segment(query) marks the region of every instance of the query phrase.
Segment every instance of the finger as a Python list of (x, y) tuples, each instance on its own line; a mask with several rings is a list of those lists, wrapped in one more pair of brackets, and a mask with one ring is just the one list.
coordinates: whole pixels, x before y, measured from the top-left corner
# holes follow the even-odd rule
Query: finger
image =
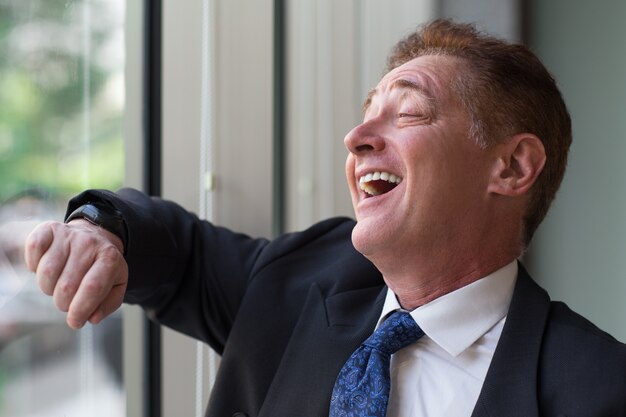
[(69, 326), (76, 329), (82, 327), (85, 323), (107, 299), (114, 285), (119, 284), (124, 284), (124, 289), (127, 281), (127, 267), (122, 255), (112, 244), (102, 249), (98, 254), (95, 261), (81, 282), (69, 306), (67, 320)]
[(52, 229), (53, 222), (47, 222), (39, 225), (28, 235), (25, 244), (25, 255), (24, 253), (25, 262), (29, 270), (35, 272), (41, 258), (52, 243), (54, 235)]
[(79, 242), (70, 250), (68, 250), (69, 254), (63, 268), (54, 285), (52, 294), (54, 303), (57, 308), (62, 311), (67, 312), (71, 302), (75, 295), (82, 281), (95, 261), (95, 257), (94, 250), (85, 242)]
[[(58, 281), (62, 274), (68, 261), (70, 253), (68, 242), (61, 239), (57, 239), (53, 238), (52, 243), (40, 259), (37, 266), (36, 273), (37, 282), (40, 289), (47, 295), (53, 295)], [(53, 231), (53, 236), (56, 234)]]
[(113, 286), (109, 294), (100, 305), (89, 318), (88, 321), (93, 324), (98, 324), (105, 318), (111, 314), (115, 311), (122, 305), (123, 299), (126, 289), (126, 283)]

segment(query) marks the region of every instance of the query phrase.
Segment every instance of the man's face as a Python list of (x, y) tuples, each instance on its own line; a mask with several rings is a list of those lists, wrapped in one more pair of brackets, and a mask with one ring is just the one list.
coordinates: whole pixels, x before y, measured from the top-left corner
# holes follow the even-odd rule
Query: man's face
[(462, 70), (463, 61), (457, 58), (444, 56), (423, 56), (408, 62), (386, 74), (366, 100), (364, 121), (345, 136), (345, 144), (350, 152), (346, 164), (346, 172), (354, 208), (358, 223), (353, 232), (353, 242), (358, 251), (369, 257), (389, 255), (400, 257), (414, 253), (436, 253), (454, 245), (447, 245), (458, 239), (465, 239), (483, 231), (487, 213), (487, 184), (491, 165), (488, 151), (481, 150), (469, 136), (469, 116), (451, 87), (453, 78)]

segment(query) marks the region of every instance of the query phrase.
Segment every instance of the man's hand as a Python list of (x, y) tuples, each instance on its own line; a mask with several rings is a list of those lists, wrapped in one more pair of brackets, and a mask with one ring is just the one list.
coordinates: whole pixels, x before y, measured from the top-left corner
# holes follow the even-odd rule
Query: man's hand
[(87, 321), (96, 324), (121, 306), (128, 281), (128, 268), (123, 255), (124, 248), (122, 242), (116, 235), (85, 220), (78, 219), (66, 224), (55, 222), (45, 222), (36, 227), (28, 237), (25, 246), (25, 259), (27, 267), (36, 274), (39, 287), (46, 294), (52, 296), (56, 307), (67, 313), (66, 323), (73, 329), (80, 329)]

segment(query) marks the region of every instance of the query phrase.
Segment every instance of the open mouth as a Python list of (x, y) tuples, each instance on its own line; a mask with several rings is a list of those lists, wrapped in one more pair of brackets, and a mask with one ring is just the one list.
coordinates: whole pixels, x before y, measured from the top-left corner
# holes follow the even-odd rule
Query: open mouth
[(387, 193), (397, 186), (402, 180), (402, 178), (396, 175), (386, 172), (376, 171), (378, 172), (369, 173), (359, 178), (359, 188), (366, 193), (366, 197), (376, 196)]

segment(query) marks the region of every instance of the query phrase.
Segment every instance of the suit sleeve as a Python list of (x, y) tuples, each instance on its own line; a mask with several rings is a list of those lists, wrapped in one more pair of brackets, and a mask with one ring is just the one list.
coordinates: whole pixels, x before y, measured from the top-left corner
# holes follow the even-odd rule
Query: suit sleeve
[(141, 305), (151, 318), (167, 326), (210, 344), (217, 352), (221, 353), (258, 259), (269, 242), (264, 239), (254, 239), (211, 224), (171, 202), (151, 197), (132, 189), (122, 189), (116, 193), (102, 190), (89, 190), (71, 200), (68, 207), (68, 213), (86, 202), (101, 202), (111, 205), (122, 212), (128, 231), (128, 245), (125, 256), (129, 267), (129, 282), (124, 302)]

